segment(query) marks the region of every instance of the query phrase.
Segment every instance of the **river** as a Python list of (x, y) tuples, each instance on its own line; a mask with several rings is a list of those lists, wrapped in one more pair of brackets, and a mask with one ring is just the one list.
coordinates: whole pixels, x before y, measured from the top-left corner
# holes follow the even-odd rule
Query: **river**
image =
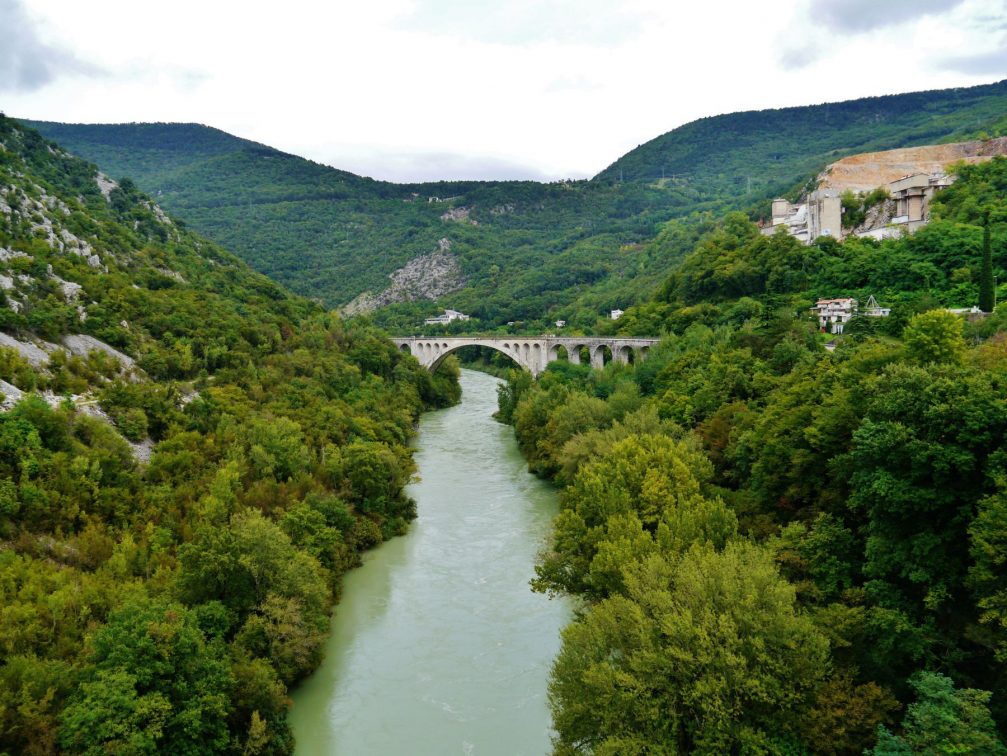
[(528, 585), (537, 553), (547, 535), (558, 505), (552, 487), (528, 473), (510, 428), (494, 422), (497, 379), (476, 371), (462, 370), (462, 403), (421, 417), (415, 455), (421, 480), (407, 489), (418, 505), (418, 516), (407, 535), (391, 540), (364, 556), (364, 565), (346, 575), (342, 599), (336, 607), (323, 665), (294, 692), (290, 721), (297, 740), (296, 755), (415, 756), (450, 754), (537, 756), (549, 752), (551, 727), (546, 694), (549, 665), (559, 649), (559, 632), (569, 619), (569, 606), (563, 601), (532, 593)]

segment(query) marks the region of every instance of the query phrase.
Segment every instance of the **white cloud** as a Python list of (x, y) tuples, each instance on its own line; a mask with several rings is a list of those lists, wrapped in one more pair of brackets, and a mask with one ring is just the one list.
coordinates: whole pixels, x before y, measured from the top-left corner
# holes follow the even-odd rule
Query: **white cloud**
[[(48, 51), (36, 59), (52, 66), (37, 86), (5, 95), (3, 110), (23, 117), (80, 122), (195, 121), (359, 173), (393, 179), (484, 178), (556, 178), (594, 174), (629, 149), (691, 119), (737, 110), (789, 106), (895, 92), (979, 83), (996, 76), (997, 58), (969, 62), (952, 58), (965, 50), (987, 53), (995, 48), (1000, 32), (989, 19), (1004, 21), (1003, 0), (960, 0), (948, 14), (927, 16), (897, 29), (851, 30), (852, 18), (833, 19), (830, 26), (808, 20), (809, 0), (675, 4), (660, 0), (478, 0), (466, 4), (435, 0), (385, 0), (367, 3), (298, 1), (233, 3), (184, 0), (155, 4), (121, 0), (22, 0), (37, 24), (17, 30), (18, 44), (40, 38)], [(59, 63), (61, 49), (109, 74), (84, 80)], [(912, 65), (891, 68), (891, 61), (910, 61)]]
[(810, 0), (809, 15), (814, 19), (840, 32), (863, 32), (912, 22), (926, 16), (943, 14), (962, 4), (963, 0), (885, 0), (881, 3), (876, 0)]
[(523, 45), (541, 42), (564, 42), (606, 46), (620, 43), (638, 37), (647, 16), (630, 3), (615, 3), (604, 0), (522, 0), (467, 0), (463, 4), (453, 0), (415, 0), (410, 10), (399, 22), (401, 28), (444, 34), (493, 43)]
[(67, 74), (96, 74), (98, 69), (79, 60), (66, 50), (50, 44), (41, 37), (37, 27), (18, 0), (0, 0), (0, 91), (32, 91), (42, 88), (60, 76)]
[(489, 175), (498, 180), (528, 180), (547, 181), (553, 178), (532, 165), (522, 164), (504, 157), (440, 152), (394, 152), (363, 147), (335, 151), (322, 162), (368, 177), (407, 183), (428, 181), (432, 178), (448, 177), (458, 180), (484, 180)]

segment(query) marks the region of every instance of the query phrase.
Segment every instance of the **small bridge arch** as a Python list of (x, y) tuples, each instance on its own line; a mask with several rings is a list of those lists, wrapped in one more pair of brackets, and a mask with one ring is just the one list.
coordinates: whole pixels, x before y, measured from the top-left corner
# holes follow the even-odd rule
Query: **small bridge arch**
[(393, 342), (399, 350), (412, 354), (425, 367), (433, 373), (447, 356), (458, 349), (468, 346), (481, 346), (491, 348), (508, 356), (517, 364), (537, 377), (545, 370), (549, 363), (560, 359), (560, 347), (564, 348), (571, 363), (580, 364), (582, 350), (587, 350), (592, 368), (604, 367), (604, 351), (607, 347), (614, 361), (622, 363), (639, 362), (645, 358), (648, 350), (660, 340), (651, 338), (558, 337), (542, 336), (538, 337), (448, 337), (435, 338), (417, 337), (394, 338)]

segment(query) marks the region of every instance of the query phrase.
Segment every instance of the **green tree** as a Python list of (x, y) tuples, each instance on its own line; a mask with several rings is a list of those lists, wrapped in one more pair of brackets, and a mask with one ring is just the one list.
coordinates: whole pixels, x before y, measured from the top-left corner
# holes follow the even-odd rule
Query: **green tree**
[(779, 575), (768, 551), (744, 541), (735, 541), (719, 552), (707, 545), (691, 547), (677, 563), (655, 555), (627, 574), (627, 592), (598, 602), (564, 631), (562, 648), (554, 664), (549, 689), (557, 736), (557, 753), (686, 753), (775, 752), (796, 736), (816, 688), (828, 669), (828, 642), (796, 608), (794, 590)]
[(66, 750), (88, 754), (103, 754), (108, 752), (198, 754), (224, 750), (229, 742), (227, 720), (230, 710), (229, 697), (233, 682), (221, 644), (205, 640), (193, 614), (180, 605), (145, 601), (128, 604), (110, 616), (108, 624), (94, 634), (91, 668), (64, 712), (61, 744)]
[(980, 278), (979, 307), (983, 312), (993, 312), (995, 305), (995, 299), (990, 232), (990, 215), (988, 209), (983, 215), (983, 254)]
[(908, 707), (904, 718), (902, 736), (894, 735), (883, 726), (879, 726), (877, 746), (869, 752), (873, 756), (896, 756), (902, 754), (988, 754), (992, 756), (1007, 754), (1006, 750), (997, 733), (997, 729), (988, 707), (991, 696), (990, 692), (973, 689), (956, 689), (951, 679), (936, 672), (920, 672), (909, 681), (917, 695), (917, 700)]
[(633, 545), (641, 548), (652, 539), (668, 551), (685, 549), (694, 541), (710, 541), (721, 546), (736, 530), (737, 520), (719, 499), (709, 500), (703, 497), (701, 487), (711, 474), (709, 462), (693, 444), (657, 435), (627, 436), (617, 442), (602, 456), (583, 466), (561, 498), (561, 512), (555, 521), (552, 545), (536, 568), (535, 587), (540, 590), (587, 594), (596, 597), (605, 596), (620, 584), (618, 562), (609, 551), (619, 542), (621, 552)]
[(253, 509), (235, 514), (228, 528), (207, 527), (200, 531), (196, 540), (183, 545), (179, 551), (180, 572), (179, 583), (185, 598), (194, 604), (217, 599), (238, 612), (246, 612), (265, 601), (270, 594), (298, 599), (303, 609), (312, 617), (324, 616), (330, 599), (330, 593), (321, 574), (318, 562), (307, 554), (295, 548), (281, 528)]
[(1007, 660), (1007, 489), (1001, 479), (998, 492), (986, 497), (979, 502), (976, 515), (969, 527), (971, 562), (968, 579), (975, 595), (982, 622), (991, 627), (996, 637), (996, 656), (1002, 662)]
[(932, 310), (914, 316), (907, 325), (903, 335), (907, 351), (910, 357), (920, 363), (937, 362), (960, 363), (966, 350), (963, 335), (963, 322), (961, 318), (949, 312), (938, 310)]
[(271, 476), (280, 481), (285, 481), (298, 475), (306, 469), (311, 460), (309, 451), (305, 445), (302, 429), (296, 422), (284, 417), (266, 418), (252, 422), (247, 430), (249, 447), (249, 459), (261, 477)]
[[(852, 451), (844, 460), (850, 471), (849, 513), (861, 522), (859, 530), (864, 541), (862, 569), (870, 602), (897, 617), (896, 624), (915, 638), (892, 645), (891, 651), (908, 663), (904, 655), (945, 654), (948, 644), (959, 646), (961, 621), (974, 613), (966, 588), (970, 562), (964, 545), (977, 503), (990, 493), (991, 478), (1002, 468), (1002, 446), (1007, 436), (1007, 401), (998, 379), (988, 373), (961, 366), (930, 364), (922, 366), (900, 364), (891, 366), (867, 386), (871, 398), (864, 421), (854, 434)], [(995, 586), (984, 584), (991, 597), (997, 592)], [(996, 534), (984, 529), (984, 538), (996, 539)], [(985, 564), (996, 571), (995, 562)], [(874, 644), (879, 651), (886, 644)]]

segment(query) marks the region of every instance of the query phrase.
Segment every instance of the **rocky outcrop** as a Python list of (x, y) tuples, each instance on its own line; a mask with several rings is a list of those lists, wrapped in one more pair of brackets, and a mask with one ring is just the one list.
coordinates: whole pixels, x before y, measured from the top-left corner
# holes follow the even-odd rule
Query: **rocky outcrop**
[(451, 252), (451, 241), (444, 237), (439, 241), (437, 250), (413, 259), (401, 268), (390, 274), (391, 285), (379, 294), (364, 292), (340, 310), (346, 316), (368, 313), (387, 305), (424, 299), (433, 300), (462, 288), (466, 282), (457, 259)]
[(0, 347), (5, 347), (14, 350), (24, 359), (35, 368), (41, 368), (48, 364), (50, 353), (60, 348), (56, 345), (40, 340), (34, 341), (20, 340), (0, 331)]
[(0, 411), (8, 411), (24, 396), (23, 392), (15, 386), (0, 379)]
[(99, 190), (107, 201), (110, 201), (110, 197), (111, 191), (119, 185), (116, 182), (99, 171), (96, 176), (96, 182)]
[(130, 370), (135, 366), (135, 361), (127, 355), (90, 335), (81, 334), (63, 336), (61, 340), (62, 344), (72, 355), (85, 356), (92, 351), (101, 351), (118, 360), (126, 370)]
[(85, 356), (92, 351), (101, 351), (119, 361), (124, 371), (131, 372), (135, 366), (135, 360), (129, 356), (90, 335), (82, 334), (69, 334), (62, 337), (60, 345), (38, 339), (19, 339), (0, 331), (0, 346), (12, 349), (35, 368), (43, 368), (48, 364), (51, 353), (61, 349), (75, 356)]
[(474, 225), (478, 225), (475, 221), (470, 218), (471, 208), (462, 206), (460, 207), (454, 207), (448, 210), (440, 216), (440, 220), (447, 222), (470, 223)]
[(896, 204), (893, 200), (887, 199), (871, 207), (867, 210), (864, 222), (851, 232), (855, 235), (860, 235), (878, 229), (886, 228), (891, 222), (896, 213)]

